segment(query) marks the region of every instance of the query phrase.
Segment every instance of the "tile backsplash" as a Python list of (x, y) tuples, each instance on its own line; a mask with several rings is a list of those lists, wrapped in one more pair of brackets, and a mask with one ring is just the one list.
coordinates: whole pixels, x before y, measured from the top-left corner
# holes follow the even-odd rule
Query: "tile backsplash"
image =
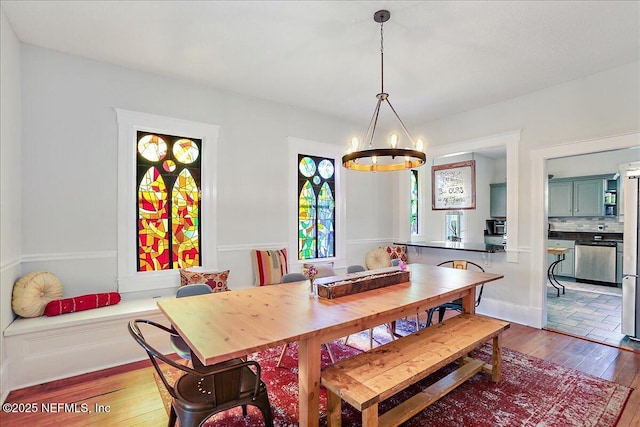
[[(618, 218), (609, 218), (596, 217), (592, 218), (549, 218), (550, 230), (554, 231), (577, 232), (598, 232), (600, 231), (606, 233), (623, 233), (624, 229), (624, 223), (618, 222)], [(604, 230), (599, 230), (598, 225), (604, 225)]]

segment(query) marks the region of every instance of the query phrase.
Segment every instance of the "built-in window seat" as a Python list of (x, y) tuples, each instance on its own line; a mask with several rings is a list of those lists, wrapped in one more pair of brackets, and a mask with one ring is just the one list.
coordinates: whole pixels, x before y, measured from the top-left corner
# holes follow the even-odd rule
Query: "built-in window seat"
[[(146, 298), (147, 299), (123, 300), (119, 304), (73, 313), (69, 313), (51, 317), (43, 316), (35, 318), (17, 318), (4, 330), (4, 341), (6, 352), (6, 363), (3, 374), (8, 376), (9, 391), (58, 379), (120, 365), (145, 358), (146, 354), (129, 335), (126, 325), (131, 319), (142, 318), (153, 320), (163, 324), (169, 324), (156, 305), (158, 299)], [(163, 352), (171, 352), (166, 338), (155, 341), (152, 335), (150, 340)]]

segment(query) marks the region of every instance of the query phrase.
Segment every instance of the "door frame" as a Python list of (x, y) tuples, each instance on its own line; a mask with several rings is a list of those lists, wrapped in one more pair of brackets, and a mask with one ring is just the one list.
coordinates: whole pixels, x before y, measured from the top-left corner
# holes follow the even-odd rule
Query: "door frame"
[(531, 150), (530, 154), (531, 166), (530, 172), (531, 192), (531, 252), (530, 293), (529, 298), (532, 311), (531, 326), (542, 328), (546, 326), (547, 321), (546, 298), (546, 249), (548, 213), (547, 194), (548, 196), (547, 160), (563, 157), (603, 152), (640, 146), (640, 131), (625, 134), (574, 142)]

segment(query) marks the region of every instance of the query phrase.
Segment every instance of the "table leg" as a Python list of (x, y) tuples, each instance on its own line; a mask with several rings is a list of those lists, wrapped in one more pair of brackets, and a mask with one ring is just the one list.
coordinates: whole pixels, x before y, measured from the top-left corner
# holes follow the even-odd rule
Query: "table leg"
[(315, 427), (319, 426), (319, 401), (320, 385), (321, 363), (321, 343), (317, 337), (311, 337), (307, 339), (299, 341), (299, 425), (303, 427)]
[(466, 313), (474, 314), (475, 312), (475, 303), (476, 299), (475, 294), (476, 291), (474, 286), (474, 288), (470, 289), (469, 293), (463, 297), (462, 298), (462, 302), (463, 312)]

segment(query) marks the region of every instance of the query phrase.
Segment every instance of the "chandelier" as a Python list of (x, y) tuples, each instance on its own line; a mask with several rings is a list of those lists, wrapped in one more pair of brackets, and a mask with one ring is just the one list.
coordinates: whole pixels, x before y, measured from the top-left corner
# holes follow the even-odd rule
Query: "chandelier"
[[(419, 139), (415, 142), (389, 100), (389, 94), (384, 92), (384, 51), (383, 24), (389, 20), (390, 12), (386, 10), (379, 10), (374, 15), (374, 21), (380, 24), (380, 47), (381, 69), (381, 91), (376, 96), (378, 100), (368, 127), (364, 141), (368, 141), (366, 148), (361, 149), (358, 137), (352, 138), (346, 153), (342, 158), (343, 166), (349, 169), (363, 171), (392, 171), (415, 168), (424, 164), (426, 160), (423, 142)], [(397, 134), (392, 134), (389, 139), (389, 146), (385, 148), (375, 148), (373, 143), (381, 107), (385, 102), (396, 117), (409, 140), (410, 148), (404, 148), (398, 147), (399, 138)]]

